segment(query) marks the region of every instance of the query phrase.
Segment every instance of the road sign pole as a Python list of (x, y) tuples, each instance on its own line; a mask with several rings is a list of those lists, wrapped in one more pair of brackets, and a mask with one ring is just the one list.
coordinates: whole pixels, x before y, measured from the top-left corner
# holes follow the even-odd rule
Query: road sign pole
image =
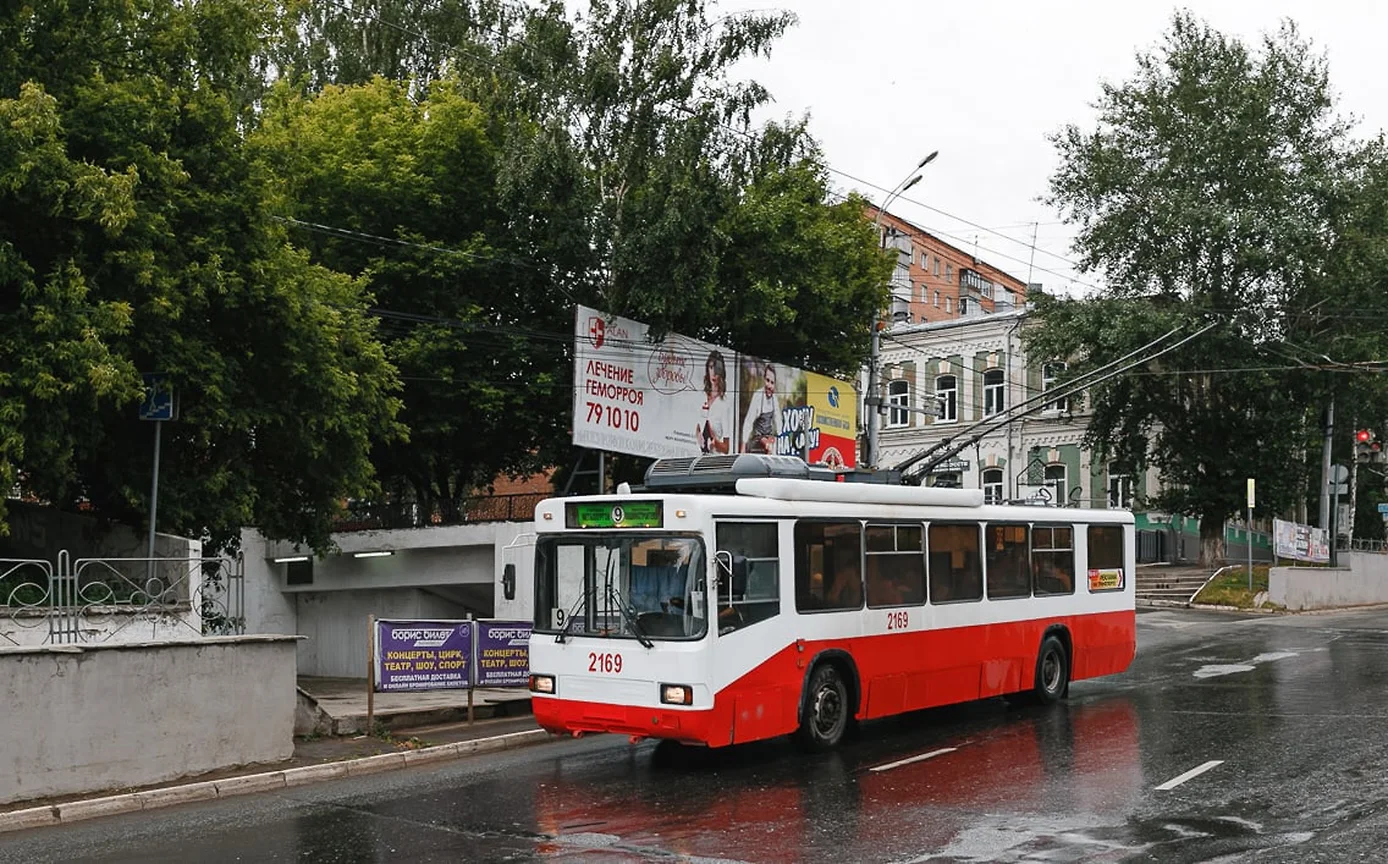
[(157, 504), (160, 458), (162, 421), (154, 421), (154, 441), (152, 483), (150, 505), (147, 558), (151, 559), (147, 563), (147, 580), (152, 581), (154, 574)]
[(1248, 478), (1246, 490), (1247, 517), (1246, 524), (1246, 539), (1248, 568), (1247, 572), (1248, 584), (1248, 589), (1251, 595), (1253, 588), (1253, 537), (1252, 513), (1255, 503), (1255, 478)]

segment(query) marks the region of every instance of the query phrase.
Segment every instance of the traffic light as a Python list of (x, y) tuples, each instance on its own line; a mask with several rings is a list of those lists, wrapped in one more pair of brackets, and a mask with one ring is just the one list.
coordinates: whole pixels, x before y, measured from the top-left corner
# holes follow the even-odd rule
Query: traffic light
[(1383, 448), (1383, 442), (1379, 441), (1375, 431), (1368, 429), (1360, 429), (1355, 431), (1355, 459), (1359, 462), (1385, 462), (1385, 456)]

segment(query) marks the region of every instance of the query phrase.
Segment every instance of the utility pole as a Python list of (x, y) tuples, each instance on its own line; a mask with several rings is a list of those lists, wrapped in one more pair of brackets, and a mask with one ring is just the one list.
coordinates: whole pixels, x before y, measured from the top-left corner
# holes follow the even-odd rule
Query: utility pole
[[(1319, 499), (1319, 527), (1326, 530), (1331, 529), (1331, 478), (1332, 450), (1334, 426), (1334, 401), (1332, 397), (1325, 413), (1325, 418), (1322, 463), (1322, 474)], [(1332, 537), (1331, 542), (1333, 547), (1334, 538)]]
[[(1357, 478), (1359, 466), (1357, 447), (1352, 450), (1354, 457), (1350, 460), (1349, 491), (1349, 505), (1350, 513), (1349, 523), (1345, 528), (1348, 546), (1353, 549), (1354, 527), (1354, 522), (1357, 511)], [(1357, 424), (1352, 424), (1352, 427), (1357, 428)]]
[[(880, 423), (881, 403), (879, 380), (880, 348), (879, 330), (883, 323), (875, 317), (872, 324), (867, 380), (862, 402), (867, 414), (867, 433), (862, 462), (866, 468), (875, 469), (879, 458), (878, 431)], [(877, 214), (874, 220), (874, 231), (882, 237), (882, 247), (886, 246), (885, 237), (880, 234), (882, 218), (893, 201), (922, 180), (923, 175), (917, 172), (938, 157), (938, 151), (933, 151), (921, 159), (906, 179), (896, 185), (877, 209)]]
[(880, 348), (879, 321), (873, 321), (870, 342), (870, 352), (864, 404), (867, 412), (867, 436), (864, 457), (865, 468), (874, 469), (879, 458), (879, 419), (881, 399), (879, 381)]

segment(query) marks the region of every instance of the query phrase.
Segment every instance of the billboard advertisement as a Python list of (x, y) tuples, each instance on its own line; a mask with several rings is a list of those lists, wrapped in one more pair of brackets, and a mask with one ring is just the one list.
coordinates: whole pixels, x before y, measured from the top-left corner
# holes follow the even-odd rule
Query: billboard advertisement
[(469, 621), (443, 620), (413, 621), (377, 619), (375, 638), (376, 689), (381, 692), (469, 688), (471, 682), (473, 643), (473, 623)]
[(1273, 519), (1275, 555), (1279, 558), (1285, 558), (1322, 563), (1328, 563), (1330, 558), (1327, 532), (1323, 529), (1315, 528), (1297, 523)]
[(528, 621), (479, 621), (478, 625), (477, 648), (477, 674), (476, 683), (478, 687), (494, 687), (525, 686), (528, 682), (528, 647), (532, 623)]
[(575, 445), (654, 458), (747, 452), (792, 455), (834, 467), (854, 467), (856, 457), (856, 389), (849, 383), (671, 333), (658, 343), (648, 340), (649, 329), (641, 323), (579, 305), (576, 316), (573, 441)]

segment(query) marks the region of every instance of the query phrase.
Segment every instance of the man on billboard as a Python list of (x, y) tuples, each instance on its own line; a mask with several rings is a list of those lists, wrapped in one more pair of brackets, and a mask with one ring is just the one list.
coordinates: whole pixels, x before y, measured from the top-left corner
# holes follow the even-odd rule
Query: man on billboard
[(772, 454), (776, 452), (776, 440), (782, 430), (782, 420), (776, 396), (777, 373), (774, 364), (766, 363), (762, 375), (763, 387), (751, 394), (743, 422), (742, 437), (744, 452)]

